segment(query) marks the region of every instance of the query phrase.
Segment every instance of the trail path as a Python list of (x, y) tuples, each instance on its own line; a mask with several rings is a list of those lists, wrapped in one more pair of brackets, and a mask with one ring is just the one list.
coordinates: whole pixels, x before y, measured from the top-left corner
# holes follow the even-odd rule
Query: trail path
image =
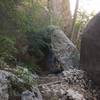
[(93, 87), (90, 79), (89, 81), (86, 76), (85, 76), (83, 71), (75, 69), (70, 69), (70, 70), (62, 72), (61, 74), (55, 75), (51, 74), (53, 75), (50, 74), (45, 76), (41, 76), (39, 80), (38, 81), (39, 86), (38, 84), (38, 86), (41, 93), (42, 93), (43, 99), (44, 100), (99, 100), (98, 98), (98, 94), (96, 89), (90, 88)]

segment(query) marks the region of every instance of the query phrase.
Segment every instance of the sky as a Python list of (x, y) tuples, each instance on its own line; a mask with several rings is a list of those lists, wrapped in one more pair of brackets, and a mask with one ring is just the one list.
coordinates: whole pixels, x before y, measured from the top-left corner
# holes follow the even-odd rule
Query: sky
[[(97, 13), (100, 11), (100, 0), (78, 0), (80, 1), (79, 6), (80, 9), (84, 9), (85, 10), (89, 13), (93, 12), (93, 10), (96, 14)], [(73, 13), (75, 8), (76, 0), (70, 0), (71, 9), (72, 15)]]

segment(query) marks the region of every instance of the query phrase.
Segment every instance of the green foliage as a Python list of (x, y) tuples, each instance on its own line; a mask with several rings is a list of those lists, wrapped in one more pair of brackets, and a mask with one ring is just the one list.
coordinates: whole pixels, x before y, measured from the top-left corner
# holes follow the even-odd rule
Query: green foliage
[(50, 39), (51, 39), (49, 35), (48, 37), (48, 30), (46, 29), (44, 30), (43, 30), (39, 32), (29, 32), (28, 31), (27, 36), (29, 43), (28, 41), (29, 46), (28, 50), (30, 50), (28, 51), (36, 56), (34, 57), (40, 57), (40, 58), (47, 54), (49, 46), (50, 46)]
[(1, 46), (0, 51), (0, 59), (1, 59), (6, 62), (9, 63), (13, 63), (14, 60), (15, 62), (15, 55), (17, 51), (15, 47), (14, 48), (15, 41), (10, 39), (10, 38), (2, 36), (0, 36), (0, 48)]
[(77, 15), (76, 26), (77, 30), (81, 27), (82, 30), (86, 25), (89, 20), (94, 16), (94, 12), (90, 13), (87, 13), (87, 12), (83, 10), (79, 10), (77, 13)]
[[(28, 53), (29, 51), (31, 55), (32, 53), (32, 57), (34, 56), (35, 58), (39, 60), (43, 58), (48, 53), (48, 49), (50, 42), (47, 37), (48, 37), (47, 34), (49, 32), (45, 31), (45, 30), (47, 26), (48, 26), (50, 21), (49, 20), (48, 12), (46, 11), (44, 7), (40, 2), (40, 0), (0, 0), (0, 34), (4, 35), (6, 36), (0, 36), (0, 46), (3, 48), (0, 48), (0, 59), (1, 59), (9, 64), (14, 63), (16, 59), (15, 55), (16, 55), (17, 52), (20, 52), (20, 50), (18, 51), (15, 47), (15, 41), (14, 41), (10, 38), (8, 38), (8, 36), (10, 37), (13, 35), (16, 39), (16, 37), (20, 38), (22, 36), (27, 36), (28, 44)], [(37, 65), (33, 64), (32, 61), (29, 61), (25, 63), (27, 67), (31, 70), (35, 70), (39, 69)], [(23, 51), (23, 48), (20, 49)]]
[(18, 75), (16, 76), (24, 80), (25, 84), (26, 83), (31, 85), (36, 83), (34, 83), (35, 81), (33, 78), (33, 76), (31, 72), (26, 68), (21, 67), (17, 67), (15, 70), (15, 74)]
[(34, 61), (35, 59), (37, 63), (38, 62), (45, 58), (47, 56), (49, 47), (50, 45), (50, 39), (52, 39), (48, 36), (48, 32), (45, 28), (45, 30), (43, 30), (39, 32), (28, 32), (26, 33), (28, 42), (28, 50), (27, 50), (31, 57), (31, 60), (24, 61), (24, 66), (30, 70), (32, 73), (34, 71), (39, 73), (41, 70), (41, 66), (38, 65), (32, 62)]
[(5, 61), (0, 58), (0, 69), (10, 68), (9, 67), (9, 66)]
[[(7, 35), (9, 33), (11, 35), (15, 34), (20, 33), (20, 34), (31, 30), (32, 31), (37, 31), (43, 29), (48, 25), (49, 25), (49, 19), (48, 14), (45, 10), (43, 6), (39, 1), (40, 0), (0, 0), (0, 20), (1, 18), (0, 23), (0, 32), (1, 34), (5, 33)], [(13, 34), (11, 34), (12, 32)]]
[[(36, 73), (34, 72), (38, 73), (42, 70), (41, 69), (39, 65), (35, 64), (35, 61), (33, 64), (33, 60), (28, 61), (30, 60), (26, 61), (21, 62), (24, 63), (21, 65), (25, 67), (24, 68), (28, 69), (31, 73)], [(39, 60), (39, 59), (38, 58), (38, 60)]]
[(0, 34), (4, 34), (5, 32), (5, 34), (10, 33), (17, 31), (18, 26), (17, 23), (17, 13), (16, 8), (17, 4), (16, 0), (0, 0)]
[(8, 88), (9, 96), (16, 96), (15, 92), (16, 93), (18, 94), (21, 93), (26, 90), (32, 90), (32, 86), (35, 86), (37, 84), (37, 80), (32, 77), (34, 77), (32, 73), (28, 71), (28, 69), (18, 66), (17, 67), (16, 69), (11, 69), (10, 73), (11, 72), (14, 74), (12, 74), (8, 77), (7, 77), (10, 83), (9, 85), (8, 83)]
[(19, 11), (18, 15), (19, 21), (18, 20), (20, 27), (21, 25), (21, 31), (23, 32), (32, 31), (36, 31), (34, 32), (40, 31), (40, 30), (45, 28), (49, 23), (49, 18), (47, 12), (45, 12), (45, 10), (43, 6), (39, 3), (39, 0), (22, 0), (18, 8), (18, 13)]
[(74, 37), (75, 35), (74, 39), (75, 38), (74, 42), (76, 45), (79, 50), (80, 48), (80, 39), (82, 38), (80, 38), (83, 30), (88, 22), (94, 15), (95, 13), (94, 12), (90, 13), (87, 13), (87, 12), (83, 10), (79, 10), (77, 13), (77, 18), (75, 23), (74, 32)]
[(41, 58), (45, 57), (48, 53), (48, 51), (51, 46), (51, 36), (54, 29), (58, 27), (53, 26), (55, 25), (51, 25), (49, 26), (48, 26), (43, 30), (39, 32), (29, 32), (25, 33), (27, 34), (28, 43), (29, 47), (28, 50), (31, 54), (32, 56), (32, 54), (39, 59), (40, 58)]

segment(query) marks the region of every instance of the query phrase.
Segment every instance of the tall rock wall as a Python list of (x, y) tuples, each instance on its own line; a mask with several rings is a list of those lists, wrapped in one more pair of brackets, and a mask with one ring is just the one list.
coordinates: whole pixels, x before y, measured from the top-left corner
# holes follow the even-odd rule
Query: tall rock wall
[(41, 2), (40, 2), (44, 7), (47, 12), (48, 12), (48, 16), (53, 18), (51, 18), (52, 22), (50, 22), (54, 25), (58, 26), (67, 34), (65, 35), (70, 35), (67, 33), (70, 33), (72, 22), (72, 18), (70, 10), (70, 4), (69, 0), (41, 0)]
[(55, 24), (56, 24), (62, 28), (65, 33), (70, 33), (71, 26), (72, 20), (71, 14), (70, 11), (70, 5), (69, 0), (51, 0), (52, 4), (52, 11), (55, 22), (56, 20)]

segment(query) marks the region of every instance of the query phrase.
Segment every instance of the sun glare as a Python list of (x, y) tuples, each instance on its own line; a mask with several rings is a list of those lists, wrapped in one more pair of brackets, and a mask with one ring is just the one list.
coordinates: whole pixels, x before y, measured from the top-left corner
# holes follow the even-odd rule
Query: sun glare
[[(88, 13), (94, 12), (97, 13), (100, 11), (100, 0), (79, 0), (79, 8), (82, 9), (83, 9)], [(70, 0), (71, 9), (72, 15), (74, 12), (76, 2), (76, 0)]]

